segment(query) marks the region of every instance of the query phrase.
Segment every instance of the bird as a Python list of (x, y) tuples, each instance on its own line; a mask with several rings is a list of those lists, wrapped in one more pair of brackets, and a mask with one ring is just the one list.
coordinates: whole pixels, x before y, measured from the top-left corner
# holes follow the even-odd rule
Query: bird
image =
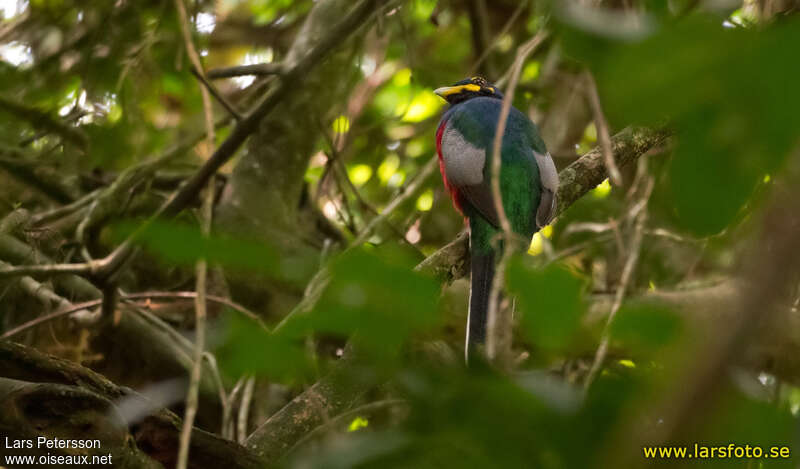
[[(435, 135), (439, 166), (445, 188), (450, 194), (454, 207), (464, 216), (469, 234), (469, 247), (471, 267), (470, 294), (464, 357), (468, 360), (481, 349), (486, 340), (490, 294), (497, 264), (503, 249), (502, 231), (491, 185), (493, 143), (501, 112), (503, 93), (494, 85), (482, 77), (476, 76), (462, 80), (452, 85), (435, 89), (434, 93), (447, 101), (449, 107), (442, 116)], [(536, 125), (523, 113), (512, 106), (508, 115), (500, 150), (501, 165), (499, 183), (503, 209), (512, 231), (529, 242), (537, 231), (550, 223), (556, 211), (559, 179), (556, 168)]]

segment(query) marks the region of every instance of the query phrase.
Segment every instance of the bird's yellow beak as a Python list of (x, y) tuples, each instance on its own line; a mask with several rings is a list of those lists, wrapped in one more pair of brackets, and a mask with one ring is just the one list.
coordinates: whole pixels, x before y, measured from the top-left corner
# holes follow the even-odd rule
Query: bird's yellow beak
[(472, 91), (477, 92), (481, 90), (480, 86), (472, 84), (461, 85), (444, 87), (437, 88), (434, 93), (441, 97), (446, 99), (449, 96), (460, 93), (463, 91)]
[(434, 93), (439, 96), (443, 98), (445, 98), (450, 95), (457, 93), (459, 90), (455, 89), (459, 87), (449, 86), (451, 87), (441, 87), (434, 90)]

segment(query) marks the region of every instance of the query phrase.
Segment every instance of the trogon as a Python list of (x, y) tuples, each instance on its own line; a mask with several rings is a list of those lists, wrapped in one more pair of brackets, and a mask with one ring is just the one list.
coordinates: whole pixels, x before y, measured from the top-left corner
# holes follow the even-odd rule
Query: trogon
[[(503, 93), (482, 77), (473, 77), (433, 91), (449, 103), (449, 109), (443, 114), (436, 133), (436, 146), (444, 185), (451, 195), (454, 206), (465, 217), (468, 228), (471, 262), (471, 283), (465, 352), (468, 358), (486, 338), (490, 294), (496, 265), (503, 247), (500, 240), (502, 231), (491, 188), (492, 147), (501, 112)], [(558, 173), (536, 126), (527, 116), (511, 106), (502, 139), (499, 183), (503, 209), (513, 231), (528, 241), (541, 228), (547, 225), (555, 214), (557, 201)]]

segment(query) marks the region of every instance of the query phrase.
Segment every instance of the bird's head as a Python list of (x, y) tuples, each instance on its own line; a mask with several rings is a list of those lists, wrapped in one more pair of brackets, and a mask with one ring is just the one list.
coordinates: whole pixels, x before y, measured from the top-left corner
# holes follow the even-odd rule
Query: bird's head
[(451, 86), (442, 87), (434, 90), (434, 93), (440, 96), (452, 105), (474, 98), (484, 96), (502, 99), (503, 95), (495, 86), (482, 77), (476, 76), (458, 82)]

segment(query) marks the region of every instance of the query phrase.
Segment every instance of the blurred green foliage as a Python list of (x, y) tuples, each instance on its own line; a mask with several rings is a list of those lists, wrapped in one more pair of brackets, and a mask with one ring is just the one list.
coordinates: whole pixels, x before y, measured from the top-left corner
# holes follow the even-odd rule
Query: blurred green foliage
[[(198, 259), (205, 259), (212, 263), (222, 265), (229, 269), (245, 271), (254, 274), (294, 281), (307, 277), (313, 266), (310, 259), (282, 257), (276, 249), (263, 243), (230, 238), (222, 235), (216, 235), (205, 238), (196, 227), (178, 223), (164, 222), (156, 222), (149, 225), (142, 231), (136, 234), (138, 242), (156, 258), (168, 264), (178, 264), (191, 267)], [(138, 225), (123, 222), (115, 230), (114, 237), (121, 241), (137, 231)]]
[(509, 266), (507, 273), (507, 281), (509, 293), (514, 295), (518, 303), (522, 326), (532, 344), (542, 348), (561, 352), (568, 347), (578, 330), (581, 318), (585, 312), (583, 295), (585, 282), (578, 278), (572, 273), (558, 265), (551, 265), (540, 270), (524, 264), (524, 258), (518, 257)]
[(611, 333), (613, 340), (621, 342), (625, 350), (634, 350), (643, 356), (647, 356), (648, 352), (652, 352), (666, 345), (678, 342), (681, 330), (681, 322), (672, 311), (658, 304), (637, 304), (633, 303), (622, 307), (619, 312), (619, 319), (612, 324)]
[[(597, 68), (609, 118), (618, 123), (639, 122), (651, 124), (667, 119), (679, 132), (678, 144), (670, 168), (671, 192), (682, 226), (702, 235), (716, 234), (731, 224), (752, 195), (754, 187), (767, 175), (779, 169), (796, 142), (799, 119), (794, 110), (800, 103), (800, 91), (791, 78), (800, 72), (800, 66), (794, 58), (800, 34), (797, 22), (791, 20), (762, 31), (739, 28), (727, 29), (720, 27), (718, 17), (700, 17), (667, 25), (646, 40), (632, 44), (615, 44), (605, 50), (592, 48), (592, 53), (579, 52), (580, 56)], [(634, 69), (636, 73), (632, 80), (629, 71)]]
[(302, 341), (284, 334), (272, 334), (262, 329), (250, 319), (234, 314), (229, 316), (224, 325), (221, 344), (215, 351), (222, 370), (228, 379), (235, 379), (245, 374), (254, 374), (290, 384), (309, 381), (314, 375), (314, 363)]
[(343, 338), (353, 336), (354, 345), (367, 354), (376, 357), (395, 358), (401, 347), (411, 334), (429, 329), (437, 323), (437, 302), (439, 287), (435, 280), (413, 271), (414, 262), (404, 254), (394, 255), (384, 249), (378, 252), (353, 251), (336, 259), (330, 267), (331, 280), (322, 296), (307, 319), (306, 327), (319, 332), (336, 334)]
[[(453, 239), (464, 225), (438, 180), (431, 177), (409, 201), (388, 215), (364, 245), (345, 248), (435, 156), (434, 132), (444, 104), (431, 90), (474, 74), (478, 66), (464, 1), (409, 0), (384, 13), (365, 41), (341, 46), (354, 65), (325, 78), (332, 83), (349, 82), (356, 73), (358, 86), (339, 97), (335, 109), (302, 108), (320, 123), (307, 131), (315, 146), (304, 175), (303, 194), (290, 203), (305, 210), (296, 223), (323, 227), (320, 239), (285, 235), (298, 249), (216, 233), (203, 238), (193, 216), (150, 224), (136, 239), (142, 251), (121, 286), (148, 289), (191, 288), (192, 266), (200, 258), (225, 271), (235, 297), (241, 278), (264, 289), (252, 303), (274, 330), (268, 333), (250, 319), (226, 310), (212, 319), (213, 348), (228, 387), (247, 372), (299, 394), (353, 349), (359, 353), (361, 378), (379, 376), (388, 383), (362, 398), (369, 402), (398, 398), (407, 404), (407, 412), (376, 419), (356, 409), (337, 429), (303, 442), (284, 463), (292, 467), (504, 467), (601, 468), (638, 435), (622, 434), (634, 422), (655, 430), (673, 416), (653, 414), (695, 357), (703, 333), (671, 308), (641, 298), (654, 291), (689, 288), (735, 274), (762, 207), (762, 195), (781, 178), (798, 143), (800, 111), (800, 25), (795, 17), (759, 18), (751, 0), (724, 11), (687, 1), (639, 0), (626, 12), (621, 2), (602, 2), (602, 10), (578, 18), (559, 2), (487, 1), (489, 31), (500, 34), (489, 56), (500, 81), (520, 46), (543, 26), (552, 34), (523, 66), (515, 105), (538, 122), (560, 170), (598, 144), (598, 129), (587, 106), (580, 76), (587, 68), (595, 75), (612, 134), (630, 124), (668, 125), (676, 136), (650, 156), (641, 176), (654, 182), (640, 255), (625, 301), (610, 328), (611, 355), (587, 393), (580, 388), (605, 320), (591, 307), (615, 294), (631, 242), (635, 168), (623, 168), (626, 185), (600, 184), (534, 238), (527, 254), (514, 258), (507, 272), (508, 295), (516, 299), (519, 327), (515, 372), (503, 375), (482, 362), (463, 368), (460, 354), (468, 298), (463, 280), (449, 286), (413, 270), (421, 258)], [(82, 195), (107, 185), (123, 170), (152, 157), (203, 127), (199, 86), (189, 69), (172, 1), (29, 1), (25, 26), (0, 45), (0, 95), (81, 130), (91, 143), (85, 151), (0, 105), (0, 141), (26, 150), (25, 162), (74, 182)], [(191, 2), (196, 42), (207, 69), (282, 59), (316, 0), (225, 0)], [(800, 408), (800, 389), (762, 369), (746, 373), (747, 386), (726, 377), (719, 399), (699, 406), (701, 425), (676, 431), (681, 440), (706, 444), (793, 445)], [(93, 252), (105, 252), (133, 233), (178, 184), (202, 163), (209, 150), (198, 146), (131, 191), (130, 202), (115, 214), (112, 240), (91, 238)], [(26, 240), (43, 231), (65, 238), (34, 240), (49, 255), (65, 262), (82, 262), (69, 220), (12, 234)], [(52, 202), (21, 184), (3, 172), (2, 216), (21, 206), (35, 213), (53, 208)], [(263, 81), (241, 76), (214, 84), (242, 112), (257, 101)], [(793, 460), (678, 461), (675, 465), (756, 468), (797, 466)], [(306, 294), (303, 289), (318, 269), (325, 268), (324, 287), (313, 306), (279, 322)], [(2, 319), (15, 318), (3, 291)], [(230, 183), (235, 160), (222, 171), (221, 184)], [(231, 130), (223, 125), (216, 137), (221, 142)], [(215, 104), (217, 120), (227, 111)], [(519, 7), (519, 18), (503, 29)]]

